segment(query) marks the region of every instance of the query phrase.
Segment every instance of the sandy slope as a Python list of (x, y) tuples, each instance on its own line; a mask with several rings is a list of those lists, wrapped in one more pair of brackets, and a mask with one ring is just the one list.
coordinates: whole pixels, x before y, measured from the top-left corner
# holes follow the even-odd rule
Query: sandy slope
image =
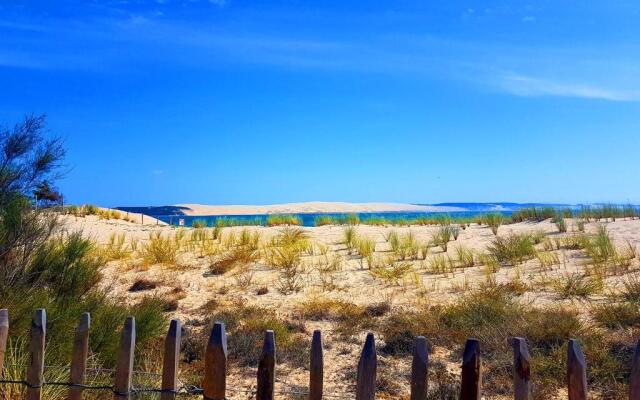
[(304, 202), (300, 203), (293, 203), (266, 205), (212, 205), (190, 204), (178, 204), (177, 207), (187, 207), (188, 209), (184, 211), (186, 215), (244, 215), (267, 214), (306, 213), (336, 213), (369, 212), (412, 211), (437, 212), (443, 212), (464, 211), (463, 209), (456, 207), (424, 206), (400, 203), (358, 203), (336, 202)]
[[(109, 286), (112, 294), (132, 303), (139, 301), (142, 296), (157, 295), (169, 298), (177, 288), (183, 293), (177, 310), (169, 315), (185, 321), (201, 321), (207, 317), (199, 308), (209, 301), (239, 301), (268, 308), (291, 320), (297, 320), (296, 307), (301, 302), (317, 296), (341, 299), (361, 306), (388, 300), (396, 310), (455, 301), (463, 292), (487, 282), (487, 272), (482, 266), (460, 269), (452, 274), (436, 274), (429, 271), (429, 258), (447, 256), (455, 259), (457, 245), (483, 253), (494, 238), (488, 227), (471, 224), (450, 247), (446, 253), (438, 248), (430, 248), (428, 261), (418, 260), (414, 262), (414, 273), (398, 285), (386, 284), (363, 268), (359, 258), (348, 253), (343, 242), (344, 226), (328, 226), (303, 228), (313, 242), (327, 246), (330, 255), (336, 254), (344, 260), (344, 266), (333, 274), (335, 288), (327, 290), (322, 287), (315, 266), (321, 256), (304, 256), (303, 261), (306, 267), (302, 277), (305, 287), (298, 293), (283, 295), (277, 289), (278, 271), (261, 261), (251, 267), (252, 283), (245, 287), (239, 286), (236, 271), (214, 277), (208, 273), (209, 259), (195, 253), (186, 246), (180, 255), (176, 266), (145, 265), (136, 257), (108, 263), (104, 270), (104, 284)], [(554, 304), (572, 305), (572, 300), (560, 300), (549, 288), (537, 288), (536, 282), (585, 269), (585, 257), (577, 250), (558, 250), (559, 264), (545, 272), (535, 258), (516, 267), (503, 267), (492, 276), (498, 283), (510, 282), (518, 277), (533, 288), (520, 299), (532, 306), (544, 307)], [(325, 339), (325, 393), (352, 396), (354, 379), (352, 375), (358, 358), (365, 331), (352, 341), (337, 340), (334, 323), (327, 321), (303, 321), (307, 332), (322, 328)], [(79, 230), (104, 245), (114, 233), (124, 233), (128, 241), (138, 242), (138, 247), (143, 247), (151, 232), (160, 232), (165, 236), (186, 230), (185, 241), (191, 228), (183, 229), (165, 225), (138, 225), (120, 221), (107, 221), (90, 218), (64, 217), (68, 231)], [(378, 256), (389, 254), (390, 248), (385, 236), (392, 230), (402, 234), (411, 231), (420, 243), (427, 243), (438, 228), (429, 226), (395, 227), (357, 226), (358, 234), (376, 241), (375, 251)], [(620, 220), (605, 224), (617, 246), (623, 248), (628, 243), (640, 249), (640, 220)], [(398, 359), (379, 355), (382, 375), (404, 378), (397, 380), (404, 393), (408, 393), (407, 378), (411, 363), (408, 357)], [(306, 386), (309, 372), (279, 364), (277, 386), (279, 390)], [(560, 236), (553, 223), (546, 221), (539, 223), (520, 223), (500, 227), (500, 235), (539, 231), (546, 232), (551, 240)], [(230, 385), (246, 389), (255, 388), (255, 368), (233, 370), (229, 377)], [(435, 348), (431, 359), (441, 361), (451, 373), (459, 374), (458, 355), (444, 348)], [(160, 282), (155, 290), (133, 293), (127, 290), (135, 280), (143, 278)], [(260, 232), (263, 243), (278, 234), (282, 228), (250, 227), (249, 230)], [(620, 286), (621, 275), (606, 278), (607, 291)], [(224, 234), (239, 233), (244, 227), (225, 228)], [(261, 287), (268, 287), (268, 293), (258, 296), (255, 291)], [(588, 223), (587, 232), (596, 232), (597, 223)], [(603, 295), (595, 295), (592, 300), (596, 302), (603, 301)], [(187, 329), (199, 329), (198, 324), (191, 322)], [(638, 270), (638, 261), (634, 260), (630, 270)], [(251, 398), (234, 394), (233, 398)], [(387, 395), (383, 398), (407, 398)], [(569, 220), (569, 230), (576, 229)], [(377, 335), (378, 346), (383, 343)], [(509, 397), (491, 397), (497, 399)]]

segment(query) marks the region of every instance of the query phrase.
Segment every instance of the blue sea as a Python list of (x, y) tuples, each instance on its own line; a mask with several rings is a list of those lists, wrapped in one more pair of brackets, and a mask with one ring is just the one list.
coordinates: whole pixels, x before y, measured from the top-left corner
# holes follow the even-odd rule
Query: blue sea
[[(458, 211), (454, 212), (377, 212), (355, 213), (308, 213), (292, 214), (300, 219), (303, 226), (315, 226), (316, 217), (327, 216), (338, 219), (342, 219), (352, 215), (357, 215), (360, 221), (364, 222), (368, 219), (379, 218), (383, 218), (389, 221), (405, 219), (413, 219), (423, 217), (429, 217), (449, 215), (453, 218), (460, 217), (473, 217), (488, 212), (476, 211)], [(200, 216), (170, 215), (157, 215), (153, 217), (173, 225), (178, 225), (191, 226), (194, 221), (203, 221), (209, 226), (215, 226), (218, 221), (227, 222), (233, 222), (233, 225), (266, 225), (267, 221), (268, 215), (264, 214), (258, 215), (250, 215)], [(501, 214), (509, 215), (514, 211), (500, 211)]]
[[(430, 205), (439, 206), (458, 207), (465, 211), (445, 212), (375, 212), (353, 213), (307, 213), (293, 214), (301, 220), (303, 226), (315, 226), (316, 217), (325, 216), (340, 218), (355, 214), (362, 221), (373, 218), (383, 218), (387, 220), (410, 219), (448, 215), (453, 218), (462, 218), (473, 217), (491, 212), (498, 212), (508, 216), (519, 209), (529, 207), (578, 208), (580, 205), (528, 203), (440, 203)], [(219, 220), (236, 225), (265, 225), (269, 216), (265, 214), (255, 215), (232, 215), (218, 216), (214, 215), (204, 216), (186, 216), (179, 207), (169, 206), (161, 207), (117, 207), (123, 211), (142, 213), (173, 225), (191, 226), (194, 221), (203, 221), (209, 226), (215, 226)]]

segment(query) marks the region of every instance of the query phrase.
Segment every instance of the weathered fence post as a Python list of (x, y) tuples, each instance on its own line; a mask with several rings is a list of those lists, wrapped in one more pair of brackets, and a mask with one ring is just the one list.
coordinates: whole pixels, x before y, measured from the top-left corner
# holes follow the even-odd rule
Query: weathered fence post
[(0, 379), (3, 373), (4, 359), (6, 351), (7, 342), (8, 338), (9, 322), (8, 309), (0, 309)]
[(179, 320), (174, 319), (170, 321), (170, 326), (165, 339), (162, 375), (162, 382), (161, 386), (162, 392), (160, 398), (162, 400), (175, 400), (178, 387), (178, 366), (180, 353), (181, 335), (181, 324)]
[(131, 399), (132, 372), (133, 368), (135, 343), (136, 336), (135, 321), (134, 317), (127, 317), (122, 331), (115, 373), (114, 390), (114, 400)]
[(632, 361), (632, 367), (630, 379), (629, 394), (629, 400), (640, 400), (640, 339), (637, 343)]
[(258, 365), (257, 382), (257, 400), (273, 400), (274, 396), (275, 371), (276, 355), (274, 332), (271, 330), (267, 330), (265, 334), (262, 354)]
[(313, 333), (310, 356), (310, 369), (309, 392), (308, 400), (321, 400), (323, 393), (323, 348), (321, 331), (316, 329)]
[(530, 357), (527, 344), (525, 338), (515, 337), (510, 340), (513, 348), (513, 371), (514, 393), (514, 400), (531, 400), (530, 373)]
[(415, 340), (414, 344), (412, 365), (411, 384), (411, 400), (426, 400), (428, 388), (428, 367), (429, 361), (428, 350), (428, 346), (426, 338), (422, 336), (418, 336)]
[[(84, 385), (89, 344), (90, 314), (85, 312), (82, 315), (75, 334), (70, 373), (70, 384), (75, 385)], [(68, 394), (68, 400), (81, 400), (82, 396), (83, 388), (76, 386), (70, 386)]]
[(480, 344), (478, 340), (471, 338), (472, 339), (467, 339), (463, 354), (460, 400), (480, 400), (481, 396), (482, 376), (481, 367)]
[(586, 400), (588, 391), (587, 389), (586, 368), (586, 363), (585, 358), (578, 341), (574, 339), (570, 339), (568, 344), (567, 357), (567, 377), (568, 399), (571, 400)]
[(203, 384), (203, 394), (205, 399), (212, 400), (224, 400), (226, 396), (227, 355), (227, 341), (224, 322), (215, 322), (210, 335), (205, 354), (205, 372)]
[(26, 383), (27, 381), (27, 400), (40, 400), (42, 390), (44, 366), (44, 357), (46, 330), (46, 312), (43, 308), (35, 311), (32, 320), (30, 333), (29, 354), (29, 364), (27, 368)]
[(375, 399), (376, 378), (377, 366), (377, 360), (374, 337), (373, 333), (368, 333), (366, 337), (365, 343), (359, 360), (357, 374), (356, 400), (371, 400)]

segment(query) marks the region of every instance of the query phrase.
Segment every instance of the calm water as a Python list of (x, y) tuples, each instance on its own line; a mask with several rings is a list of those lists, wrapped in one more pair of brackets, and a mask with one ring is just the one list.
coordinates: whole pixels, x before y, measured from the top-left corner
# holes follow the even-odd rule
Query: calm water
[[(291, 214), (301, 219), (303, 226), (315, 226), (315, 221), (318, 216), (327, 216), (335, 218), (344, 218), (350, 215), (357, 215), (361, 222), (374, 218), (383, 218), (389, 221), (404, 219), (414, 219), (422, 217), (435, 217), (448, 215), (452, 218), (462, 218), (473, 217), (487, 213), (487, 211), (461, 211), (457, 212), (382, 212), (350, 213), (309, 213)], [(179, 225), (182, 219), (184, 226), (191, 226), (194, 220), (205, 221), (208, 226), (215, 226), (218, 220), (229, 222), (233, 222), (233, 225), (266, 225), (268, 215), (263, 214), (259, 215), (238, 215), (216, 216), (195, 216), (173, 215), (154, 215), (154, 217), (173, 225)], [(511, 215), (513, 211), (499, 211), (505, 215)]]
[[(528, 207), (552, 207), (558, 209), (579, 209), (581, 205), (530, 203), (516, 203), (498, 202), (496, 203), (448, 203), (432, 204), (438, 206), (452, 206), (461, 208), (466, 211), (447, 212), (375, 212), (355, 213), (362, 222), (372, 218), (383, 218), (389, 221), (404, 219), (413, 219), (424, 217), (450, 216), (452, 219), (473, 217), (491, 212), (498, 212), (507, 216), (520, 209)], [(188, 216), (182, 215), (184, 210), (177, 206), (161, 206), (159, 207), (117, 207), (123, 211), (141, 213), (152, 216), (173, 225), (191, 226), (195, 220), (205, 221), (208, 226), (215, 226), (217, 221), (222, 220), (233, 225), (266, 225), (268, 215), (264, 214), (257, 215), (199, 216)], [(301, 213), (292, 215), (297, 216), (302, 222), (302, 226), (315, 226), (315, 219), (320, 216), (327, 216), (339, 219), (354, 213)]]

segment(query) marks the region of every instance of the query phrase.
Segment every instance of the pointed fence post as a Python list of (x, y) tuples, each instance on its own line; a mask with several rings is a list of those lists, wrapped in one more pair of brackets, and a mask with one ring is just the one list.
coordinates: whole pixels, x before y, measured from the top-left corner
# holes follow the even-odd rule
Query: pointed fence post
[(629, 400), (636, 400), (640, 399), (640, 339), (637, 343), (632, 361), (632, 367), (630, 379), (629, 394)]
[(463, 354), (460, 400), (481, 400), (481, 390), (482, 378), (481, 367), (480, 344), (477, 339), (470, 338), (466, 342)]
[(309, 392), (308, 400), (321, 400), (323, 393), (323, 348), (321, 330), (314, 330), (312, 340), (310, 358), (310, 369)]
[(131, 397), (132, 375), (136, 334), (135, 323), (134, 317), (127, 317), (122, 331), (116, 367), (114, 385), (114, 400), (121, 400), (125, 399), (129, 400)]
[(44, 355), (46, 331), (46, 311), (43, 309), (39, 309), (34, 312), (31, 325), (29, 348), (29, 364), (27, 368), (26, 383), (27, 381), (27, 400), (40, 400), (42, 390), (44, 366)]
[(510, 340), (513, 348), (513, 371), (514, 393), (514, 400), (531, 400), (530, 373), (530, 357), (527, 344), (525, 339), (520, 337), (515, 337)]
[[(75, 385), (82, 385), (85, 381), (85, 377), (87, 360), (89, 345), (90, 313), (83, 313), (75, 333), (70, 374), (70, 384)], [(68, 394), (68, 400), (81, 400), (82, 396), (83, 388), (76, 386), (70, 386)]]
[(568, 399), (571, 400), (586, 400), (588, 391), (587, 389), (586, 368), (586, 361), (578, 341), (574, 339), (570, 339), (568, 344), (567, 357), (567, 377)]
[(273, 400), (274, 396), (275, 371), (276, 355), (274, 332), (271, 330), (267, 330), (265, 334), (262, 354), (259, 362), (257, 376), (257, 400)]
[(203, 394), (205, 399), (216, 400), (224, 400), (226, 396), (227, 354), (227, 341), (224, 323), (217, 321), (214, 325), (211, 332), (207, 346), (205, 356), (205, 372), (203, 384), (204, 391)]
[(3, 373), (4, 359), (6, 351), (8, 335), (9, 327), (9, 318), (7, 309), (0, 309), (0, 379)]
[(426, 338), (422, 336), (419, 336), (415, 339), (413, 351), (412, 369), (411, 380), (411, 400), (427, 400), (428, 382), (428, 366), (429, 362), (428, 349), (428, 344)]
[(178, 368), (181, 340), (181, 324), (179, 320), (175, 319), (170, 321), (170, 326), (165, 339), (162, 375), (162, 382), (160, 400), (175, 400), (178, 387)]
[(368, 333), (366, 337), (365, 343), (359, 360), (357, 374), (356, 400), (371, 400), (375, 399), (376, 378), (377, 366), (377, 359), (374, 336), (373, 333)]

